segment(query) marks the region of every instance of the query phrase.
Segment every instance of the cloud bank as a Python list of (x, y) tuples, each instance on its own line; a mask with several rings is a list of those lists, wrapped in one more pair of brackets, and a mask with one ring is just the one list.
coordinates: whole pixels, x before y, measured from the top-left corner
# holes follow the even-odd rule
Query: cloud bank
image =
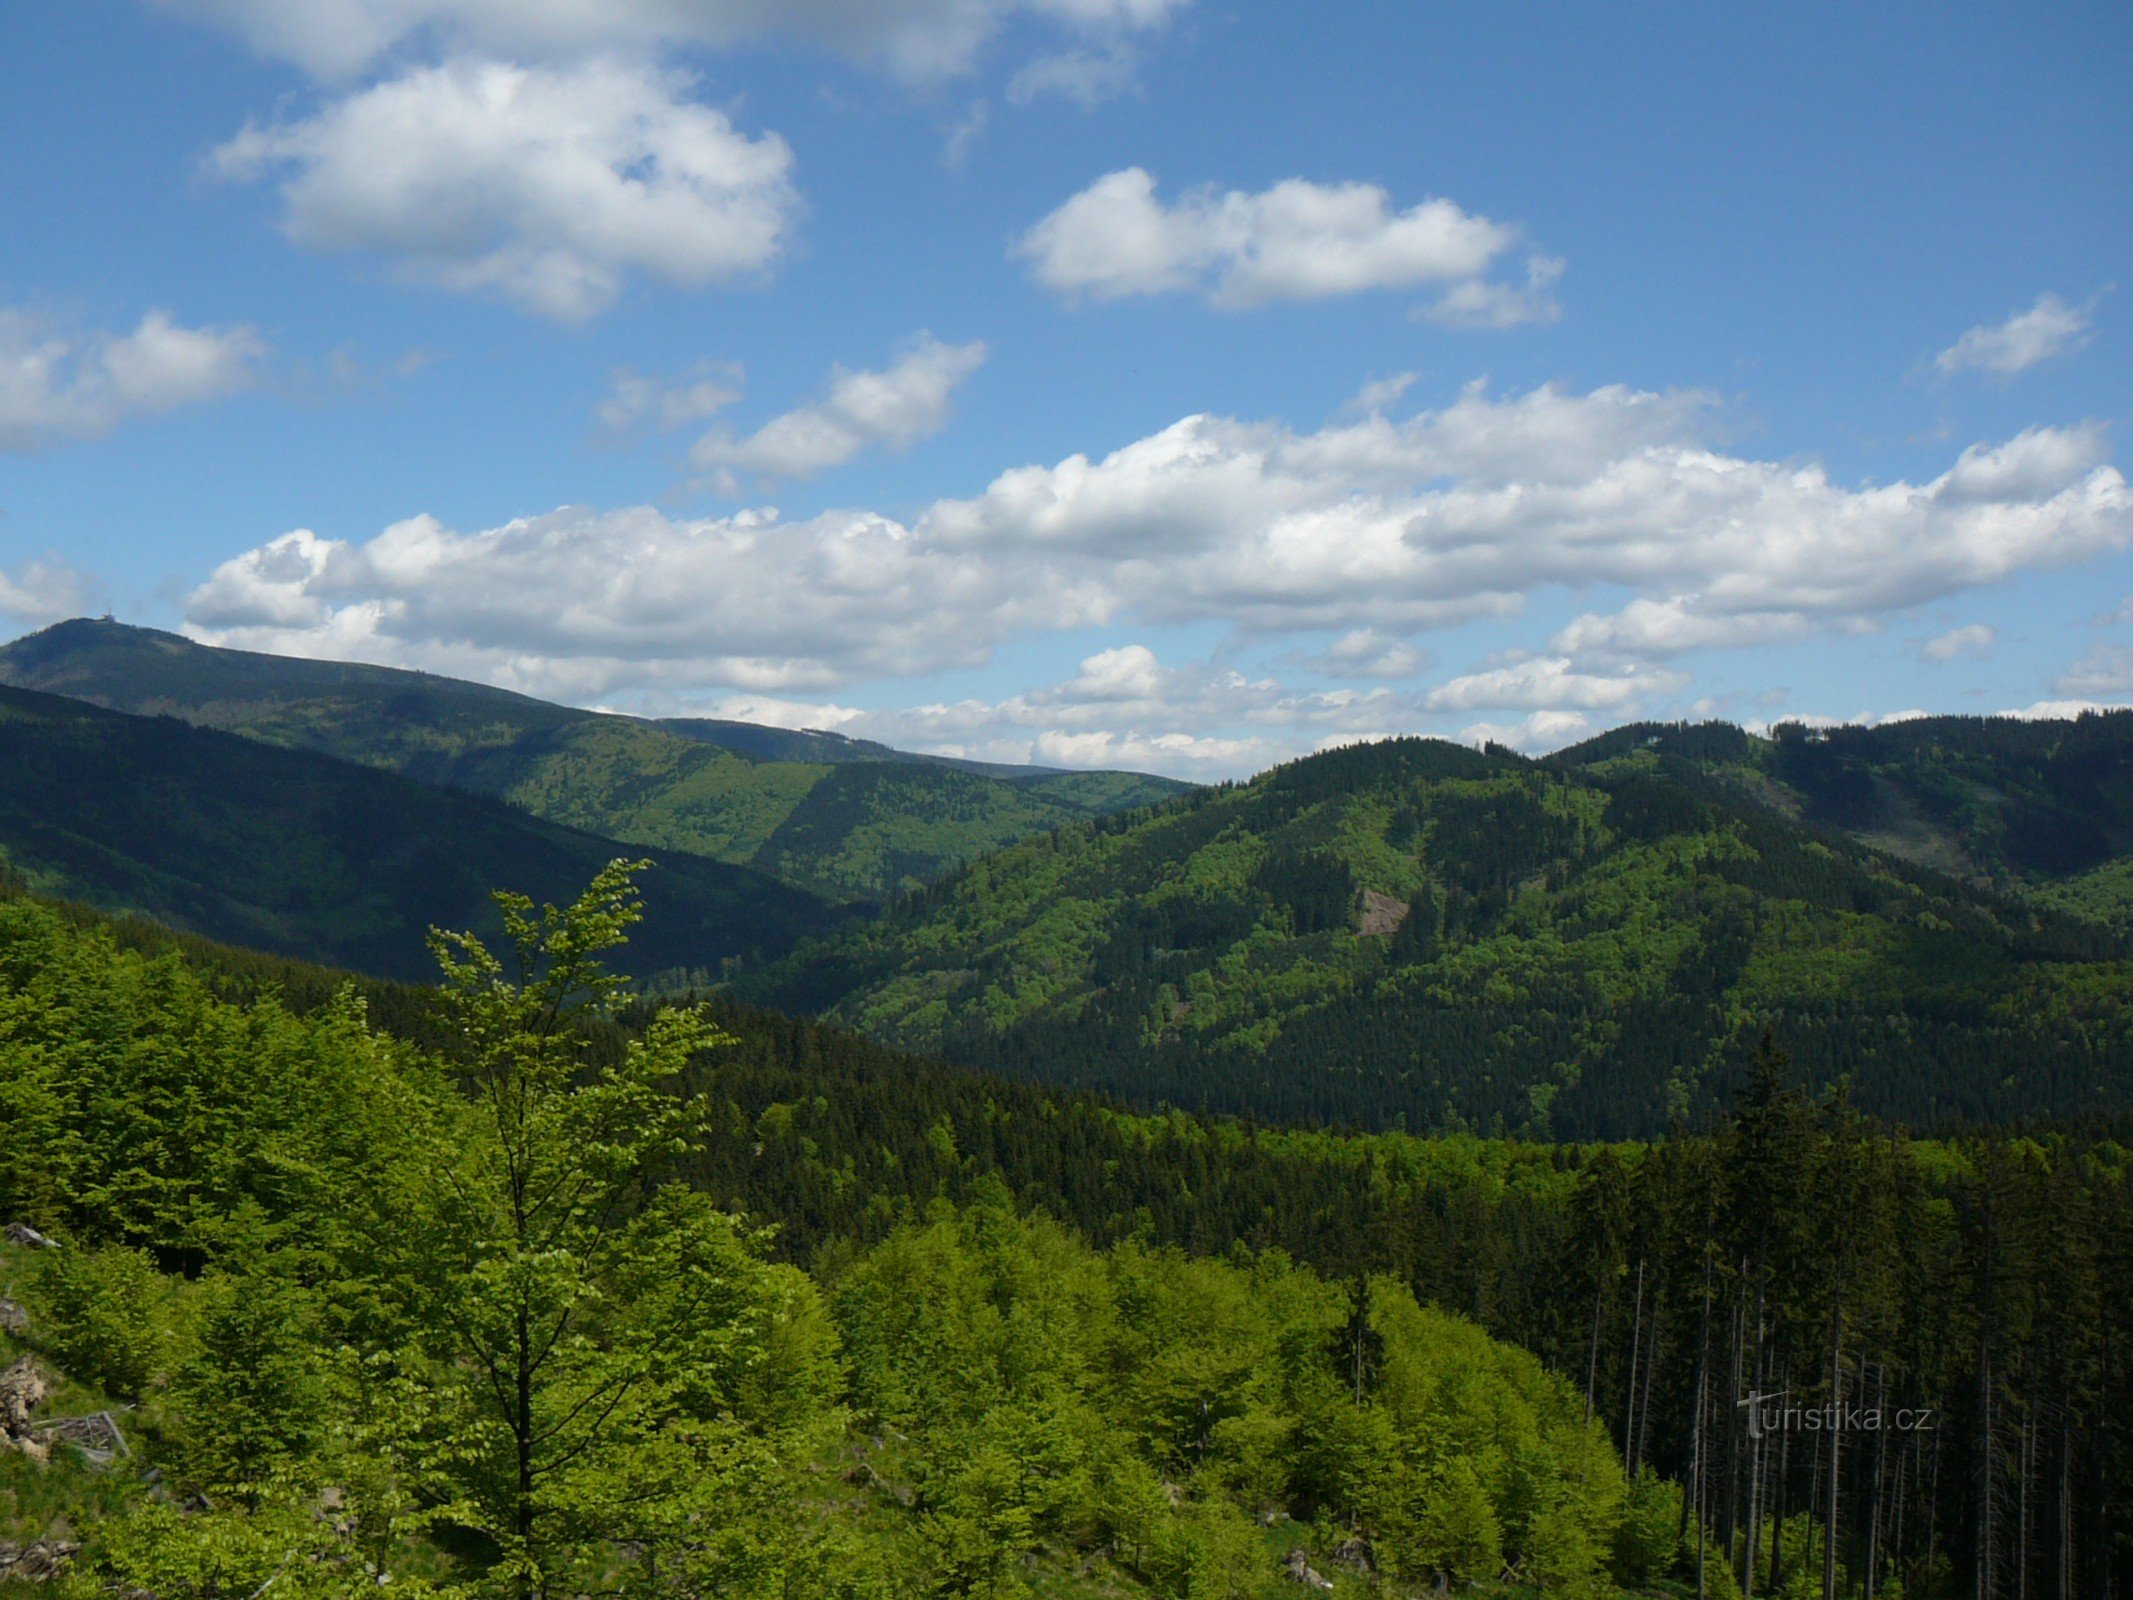
[[(2095, 426), (2032, 429), (2002, 443), (1973, 445), (1934, 479), (1860, 488), (1833, 483), (1819, 467), (1726, 455), (1705, 442), (1714, 413), (1707, 396), (1610, 387), (1576, 395), (1551, 386), (1501, 400), (1473, 387), (1448, 405), (1395, 420), (1379, 413), (1301, 434), (1279, 424), (1196, 415), (1108, 454), (1008, 470), (974, 497), (938, 501), (907, 522), (856, 509), (789, 521), (768, 510), (686, 520), (649, 508), (559, 511), (467, 533), (418, 516), (359, 542), (299, 530), (224, 563), (186, 603), (195, 636), (244, 647), (426, 666), (565, 698), (687, 697), (720, 688), (786, 697), (978, 665), (1005, 639), (1079, 628), (1221, 623), (1247, 643), (1344, 636), (1336, 647), (1367, 665), (1445, 623), (1518, 611), (1536, 592), (1630, 591), (1629, 604), (1584, 614), (1560, 632), (1551, 653), (1452, 677), (1421, 698), (1354, 689), (1312, 731), (1393, 730), (1425, 714), (1506, 708), (1530, 713), (1520, 737), (1548, 736), (1534, 715), (1628, 714), (1684, 683), (1663, 658), (1685, 649), (1870, 627), (1881, 614), (2125, 547), (2133, 538), (2133, 495)], [(1146, 658), (1118, 656), (1087, 669), (1081, 697), (1111, 705), (1184, 694)], [(1093, 734), (1059, 715), (1049, 733)], [(1275, 685), (1275, 706), (1300, 698)]]

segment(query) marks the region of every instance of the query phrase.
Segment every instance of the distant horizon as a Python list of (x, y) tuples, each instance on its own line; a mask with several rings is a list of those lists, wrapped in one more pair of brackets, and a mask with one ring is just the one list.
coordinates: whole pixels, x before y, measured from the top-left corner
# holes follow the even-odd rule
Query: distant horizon
[(902, 754), (926, 756), (976, 766), (1034, 769), (1066, 773), (1111, 770), (1143, 773), (1199, 785), (1251, 780), (1273, 769), (1329, 751), (1407, 738), (1434, 740), (1470, 748), (1489, 748), (1536, 760), (1637, 727), (1725, 726), (1767, 741), (1789, 726), (1813, 733), (1883, 728), (1913, 722), (1949, 719), (2071, 722), (2085, 716), (2133, 712), (2133, 706), (2067, 704), (1990, 712), (1912, 709), (1865, 721), (1792, 714), (1758, 722), (1718, 716), (1640, 717), (1594, 726), (1549, 748), (1521, 750), (1489, 737), (1463, 738), (1436, 732), (1393, 730), (1338, 739), (1247, 772), (1198, 777), (1151, 768), (1074, 766), (1038, 761), (1001, 761), (955, 751), (896, 745), (830, 728), (714, 716), (700, 711), (658, 715), (548, 697), (428, 669), (345, 657), (307, 655), (212, 644), (179, 631), (126, 621), (111, 613), (63, 618), (0, 643), (0, 653), (9, 646), (74, 624), (102, 624), (174, 638), (202, 648), (257, 656), (400, 672), (509, 693), (566, 709), (643, 721), (705, 721), (832, 739), (847, 745), (883, 747)]

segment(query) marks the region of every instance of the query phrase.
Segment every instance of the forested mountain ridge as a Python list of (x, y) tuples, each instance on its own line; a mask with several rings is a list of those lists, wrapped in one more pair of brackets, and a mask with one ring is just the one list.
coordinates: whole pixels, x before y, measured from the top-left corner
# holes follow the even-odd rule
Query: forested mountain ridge
[(1932, 716), (1875, 726), (1816, 728), (1782, 723), (1763, 738), (1726, 724), (1630, 724), (1548, 757), (1550, 765), (1574, 769), (1642, 763), (1685, 782), (1707, 782), (1725, 793), (1984, 887), (2017, 894), (2129, 931), (2133, 924), (2133, 711), (2109, 711), (2062, 719)]
[(419, 977), (433, 969), (423, 940), (431, 925), (496, 927), (489, 891), (504, 884), (546, 900), (565, 896), (618, 854), (643, 855), (657, 864), (646, 886), (647, 916), (634, 956), (640, 977), (670, 969), (689, 975), (771, 958), (846, 916), (819, 898), (755, 871), (679, 852), (624, 845), (535, 817), (499, 801), (300, 750), (284, 749), (163, 717), (130, 716), (59, 696), (0, 687), (0, 862), (39, 891), (147, 916), (223, 941), (378, 974)]
[(817, 1011), (888, 1041), (1016, 1075), (1103, 1087), (1136, 1099), (1291, 1119), (1507, 1130), (1574, 1138), (1650, 1135), (1721, 1103), (1758, 1036), (1771, 1026), (1816, 1084), (1848, 1076), (1860, 1106), (1917, 1124), (2122, 1109), (2133, 1103), (2133, 967), (2112, 931), (1988, 895), (1637, 762), (1576, 766), (1412, 738), (1330, 752), (1142, 814), (1080, 826), (1008, 849), (752, 979), (749, 993), (785, 1008)]
[(1003, 767), (915, 755), (829, 733), (800, 732), (706, 719), (646, 720), (563, 707), (515, 693), (419, 672), (273, 656), (204, 646), (170, 633), (78, 618), (0, 647), (0, 683), (65, 695), (135, 714), (166, 715), (285, 747), (305, 749), (508, 800), (544, 818), (605, 836), (757, 868), (798, 887), (837, 900), (879, 900), (926, 882), (987, 850), (1065, 823), (1135, 807), (1182, 791), (1184, 784), (1140, 774)]

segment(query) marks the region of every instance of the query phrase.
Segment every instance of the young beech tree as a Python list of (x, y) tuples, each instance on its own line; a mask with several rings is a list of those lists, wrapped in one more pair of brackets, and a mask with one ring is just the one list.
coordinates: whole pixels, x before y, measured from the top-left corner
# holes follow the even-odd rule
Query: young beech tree
[(737, 1558), (730, 1525), (792, 1456), (795, 1436), (833, 1416), (834, 1362), (828, 1325), (799, 1275), (765, 1265), (742, 1227), (685, 1186), (659, 1180), (699, 1143), (706, 1105), (676, 1087), (691, 1058), (728, 1040), (696, 1011), (666, 1009), (640, 1034), (600, 1053), (583, 1021), (611, 1005), (622, 984), (600, 964), (640, 914), (632, 879), (644, 864), (613, 862), (572, 906), (538, 911), (524, 897), (499, 893), (510, 963), (467, 934), (432, 935), (459, 1037), (464, 1103), (437, 1127), (426, 1168), (414, 1178), (412, 1263), (424, 1289), (415, 1319), (435, 1400), (432, 1419), (409, 1444), (442, 1504), (431, 1520), (483, 1534), (496, 1550), (490, 1585), (530, 1600), (633, 1552), (651, 1586), (681, 1567)]

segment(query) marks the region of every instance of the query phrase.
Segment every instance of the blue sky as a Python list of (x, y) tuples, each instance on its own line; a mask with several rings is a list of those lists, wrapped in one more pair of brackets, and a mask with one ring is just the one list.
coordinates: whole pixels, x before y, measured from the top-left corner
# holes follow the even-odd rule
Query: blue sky
[(1343, 738), (1417, 730), (1545, 748), (1635, 716), (1856, 717), (2133, 701), (2133, 499), (2118, 463), (2133, 395), (2133, 102), (2121, 80), (2133, 28), (2125, 7), (1294, 6), (1151, 0), (70, 0), (0, 15), (0, 636), (87, 609), (254, 648), (424, 666), (592, 705), (747, 716), (974, 754), (1229, 776)]

